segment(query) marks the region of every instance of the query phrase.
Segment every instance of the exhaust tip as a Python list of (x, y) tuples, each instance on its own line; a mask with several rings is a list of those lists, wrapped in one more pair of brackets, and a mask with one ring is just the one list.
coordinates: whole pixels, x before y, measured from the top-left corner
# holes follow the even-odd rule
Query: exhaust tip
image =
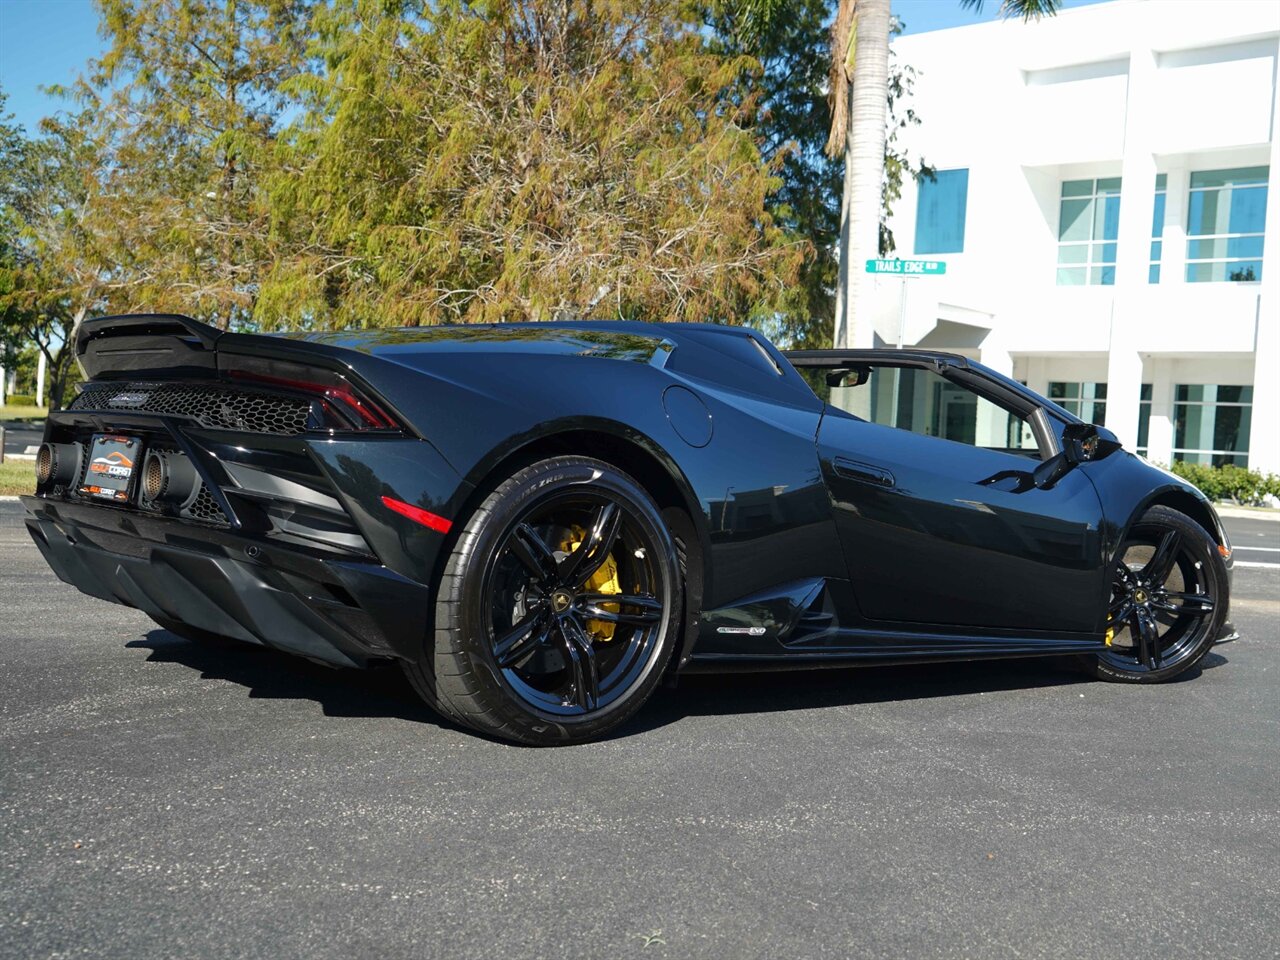
[(78, 478), (85, 448), (79, 443), (65, 444), (46, 442), (40, 445), (36, 458), (36, 474), (38, 485), (42, 486), (52, 483), (70, 484)]

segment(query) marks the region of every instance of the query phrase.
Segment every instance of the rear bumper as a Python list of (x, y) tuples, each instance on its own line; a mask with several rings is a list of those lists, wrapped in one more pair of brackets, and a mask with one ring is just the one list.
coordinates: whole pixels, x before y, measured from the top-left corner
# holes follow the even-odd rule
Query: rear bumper
[(30, 496), (21, 498), (27, 511), (26, 525), (39, 549), (58, 577), (92, 596), (136, 608), (152, 616), (341, 666), (363, 666), (373, 659), (416, 657), (427, 631), (430, 589), (374, 562), (351, 562), (319, 551), (275, 545), (223, 530), (96, 505), (54, 501)]

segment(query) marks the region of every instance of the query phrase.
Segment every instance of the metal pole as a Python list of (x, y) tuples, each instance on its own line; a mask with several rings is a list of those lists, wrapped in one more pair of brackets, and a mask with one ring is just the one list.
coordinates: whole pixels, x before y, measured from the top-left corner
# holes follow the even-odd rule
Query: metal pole
[(904, 275), (900, 280), (900, 305), (898, 322), (897, 341), (897, 349), (903, 349), (906, 312), (907, 288), (907, 280)]

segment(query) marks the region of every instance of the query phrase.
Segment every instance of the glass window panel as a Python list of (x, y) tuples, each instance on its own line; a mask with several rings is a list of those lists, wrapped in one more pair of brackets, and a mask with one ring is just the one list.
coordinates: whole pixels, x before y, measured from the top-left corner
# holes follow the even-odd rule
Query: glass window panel
[(1216, 402), (1221, 403), (1252, 403), (1252, 385), (1221, 385), (1216, 387)]
[(1212, 282), (1216, 280), (1225, 280), (1225, 270), (1222, 264), (1208, 263), (1188, 263), (1186, 267), (1186, 282)]
[(1263, 251), (1263, 236), (1252, 236), (1250, 237), (1234, 237), (1225, 241), (1226, 257), (1230, 259), (1260, 259)]
[(1156, 176), (1156, 190), (1163, 191), (1167, 189), (1167, 174), (1161, 173)]
[(1227, 281), (1236, 282), (1256, 282), (1261, 279), (1262, 265), (1261, 261), (1239, 261), (1216, 265), (1221, 267)]
[(1230, 233), (1260, 233), (1264, 232), (1267, 191), (1265, 187), (1255, 188), (1229, 190), (1229, 209), (1228, 224)]
[(1064, 181), (1062, 184), (1062, 191), (1061, 195), (1063, 198), (1074, 197), (1089, 197), (1093, 192), (1093, 180), (1077, 180), (1075, 181)]
[(1050, 382), (1049, 387), (1049, 398), (1058, 401), (1065, 399), (1077, 399), (1080, 395), (1080, 384), (1069, 382)]
[(1151, 261), (1158, 263), (1161, 259), (1162, 255), (1162, 241), (1156, 240), (1151, 243), (1150, 257)]
[(1114, 285), (1115, 279), (1115, 266), (1093, 267), (1090, 272), (1090, 284), (1097, 285)]
[(1077, 200), (1062, 200), (1061, 207), (1059, 240), (1087, 241), (1091, 239), (1091, 231), (1093, 200)]
[(1148, 280), (1149, 284), (1158, 284), (1160, 281), (1160, 265), (1156, 263), (1149, 266), (1149, 276)]
[(1095, 203), (1095, 219), (1093, 239), (1112, 240), (1118, 239), (1118, 223), (1120, 200), (1119, 196), (1109, 196), (1104, 198), (1099, 198)]
[(1161, 237), (1165, 218), (1166, 204), (1166, 194), (1162, 193), (1158, 193), (1155, 197), (1153, 219), (1152, 236), (1156, 238)]
[(1251, 167), (1209, 171), (1193, 172), (1191, 176), (1191, 188), (1212, 187), (1219, 187), (1233, 184), (1266, 183), (1270, 169), (1266, 166)]
[(1104, 178), (1096, 180), (1096, 192), (1099, 194), (1119, 194), (1121, 187), (1121, 178), (1117, 177), (1113, 178)]
[(1117, 257), (1117, 244), (1113, 243), (1107, 243), (1103, 244), (1093, 244), (1092, 248), (1091, 257), (1094, 264), (1115, 264)]
[[(1176, 387), (1175, 398), (1177, 402), (1198, 401), (1206, 400), (1205, 393), (1206, 389), (1212, 391), (1216, 388), (1201, 385), (1179, 385)], [(1213, 398), (1212, 392), (1209, 399)]]
[(1032, 455), (1038, 454), (1034, 436), (1021, 418), (1000, 406), (929, 370), (873, 365), (869, 380), (858, 387), (831, 387), (831, 403), (843, 410), (856, 410), (873, 422), (924, 435), (991, 449), (1024, 450)]
[(918, 201), (914, 252), (920, 254), (961, 253), (963, 249), (966, 218), (968, 169), (936, 171), (934, 180), (922, 179), (918, 186)]
[(1076, 268), (1059, 268), (1057, 272), (1057, 285), (1085, 285), (1087, 274), (1086, 269), (1082, 267)]
[(1140, 393), (1140, 402), (1151, 402), (1153, 399), (1153, 384), (1147, 383), (1141, 384)]
[(1209, 240), (1195, 239), (1188, 241), (1188, 249), (1187, 253), (1188, 259), (1207, 259), (1222, 258), (1226, 257), (1227, 239), (1217, 239)]
[(1088, 262), (1089, 244), (1079, 243), (1081, 244), (1064, 244), (1059, 247), (1058, 263), (1063, 264), (1083, 264)]
[(1192, 193), (1190, 197), (1188, 231), (1190, 235), (1215, 235), (1229, 232), (1229, 206), (1220, 202), (1221, 191), (1202, 191)]

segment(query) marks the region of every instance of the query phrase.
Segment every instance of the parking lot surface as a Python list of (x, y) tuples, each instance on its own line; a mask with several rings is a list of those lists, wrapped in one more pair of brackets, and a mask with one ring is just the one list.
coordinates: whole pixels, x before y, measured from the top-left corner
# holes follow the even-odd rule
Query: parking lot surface
[[(194, 645), (156, 627), (139, 612), (87, 598), (51, 575), (21, 525), (19, 504), (0, 502), (0, 957), (866, 957), (1261, 957), (1280, 951), (1280, 568), (1254, 565), (1236, 571), (1233, 617), (1243, 638), (1216, 648), (1191, 678), (1164, 686), (1128, 687), (1094, 682), (1057, 665), (1033, 661), (687, 680), (658, 697), (610, 741), (558, 750), (515, 749), (462, 732), (436, 720), (394, 670), (343, 673), (246, 645)], [(1280, 524), (1232, 520), (1232, 539), (1263, 564)]]

